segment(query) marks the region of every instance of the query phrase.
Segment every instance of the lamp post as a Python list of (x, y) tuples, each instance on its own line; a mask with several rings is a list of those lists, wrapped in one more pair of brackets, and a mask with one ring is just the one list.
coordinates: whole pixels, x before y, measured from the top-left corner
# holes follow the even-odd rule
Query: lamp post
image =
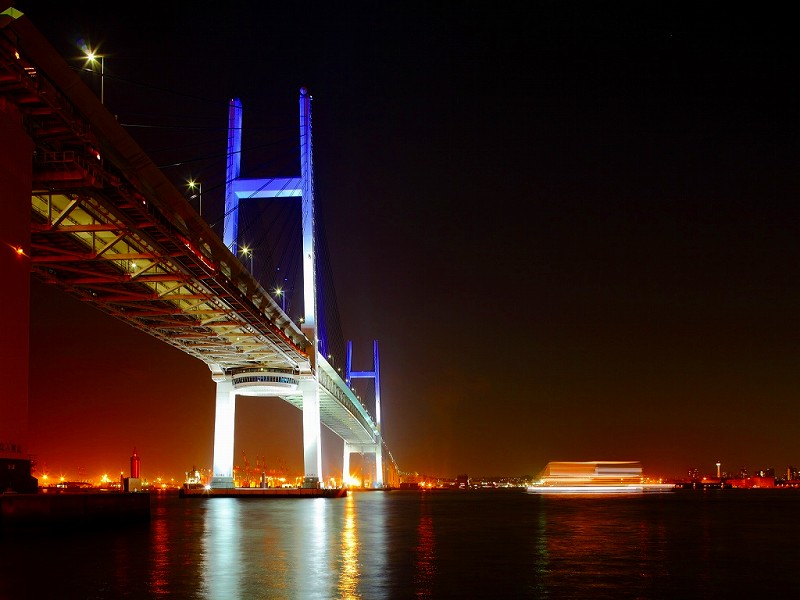
[(190, 179), (187, 183), (190, 190), (195, 190), (193, 189), (198, 188), (198, 193), (191, 196), (190, 199), (191, 200), (198, 196), (199, 200), (199, 213), (202, 217), (202, 183), (198, 182), (194, 180)]
[(285, 314), (285, 291), (280, 288), (276, 288), (275, 291), (275, 295), (279, 297), (280, 297), (282, 310)]
[(87, 51), (87, 58), (90, 63), (95, 63), (99, 61), (101, 69), (101, 95), (100, 93), (101, 104), (104, 104), (104, 55), (97, 55), (92, 51)]
[(249, 257), (250, 259), (250, 268), (251, 274), (254, 278), (253, 267), (253, 249), (250, 248), (246, 246), (242, 246), (244, 247), (241, 247), (241, 252), (245, 257)]

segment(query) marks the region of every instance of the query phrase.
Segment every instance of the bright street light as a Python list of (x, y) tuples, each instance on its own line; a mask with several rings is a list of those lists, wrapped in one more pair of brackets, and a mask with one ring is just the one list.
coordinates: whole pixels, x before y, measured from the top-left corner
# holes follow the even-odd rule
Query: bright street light
[(243, 246), (242, 248), (241, 246), (241, 252), (245, 257), (249, 257), (250, 259), (250, 267), (251, 275), (255, 276), (254, 275), (253, 270), (253, 250), (247, 246)]
[(199, 213), (202, 217), (202, 183), (191, 179), (187, 183), (189, 189), (193, 191), (196, 188), (198, 188), (198, 193), (192, 195), (189, 199), (191, 200), (198, 196), (199, 200)]
[(281, 298), (281, 307), (283, 312), (285, 312), (285, 291), (280, 288), (276, 288), (275, 291), (275, 295)]
[(101, 84), (101, 95), (100, 93), (101, 104), (104, 104), (104, 55), (98, 55), (91, 50), (85, 49), (87, 60), (93, 64), (99, 62), (100, 66)]

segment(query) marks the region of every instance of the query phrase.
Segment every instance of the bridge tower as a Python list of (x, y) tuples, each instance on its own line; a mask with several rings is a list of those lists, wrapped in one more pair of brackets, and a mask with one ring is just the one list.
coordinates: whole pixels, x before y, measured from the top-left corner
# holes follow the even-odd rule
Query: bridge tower
[[(223, 242), (236, 256), (238, 245), (238, 211), (240, 199), (249, 199), (298, 197), (301, 201), (304, 314), (301, 330), (311, 343), (308, 372), (300, 374), (299, 386), (302, 396), (304, 455), (304, 487), (318, 487), (322, 476), (320, 403), (317, 369), (319, 355), (315, 272), (316, 258), (314, 239), (314, 199), (311, 124), (311, 98), (306, 88), (301, 88), (299, 101), (300, 115), (300, 177), (260, 179), (244, 179), (240, 177), (242, 129), (242, 102), (234, 98), (229, 104), (229, 125)], [(223, 373), (215, 373), (211, 376), (217, 384), (214, 448), (214, 475), (211, 487), (233, 487), (233, 465), (235, 402), (236, 391), (230, 377)]]
[(378, 341), (373, 340), (373, 369), (369, 371), (352, 371), (352, 342), (348, 340), (346, 355), (345, 382), (350, 387), (353, 379), (373, 379), (375, 391), (375, 419), (378, 432), (377, 441), (373, 444), (351, 444), (346, 441), (344, 443), (343, 470), (343, 481), (349, 479), (349, 468), (350, 456), (351, 452), (368, 453), (375, 453), (375, 471), (374, 487), (384, 487), (382, 452), (381, 417), (380, 390), (380, 375)]

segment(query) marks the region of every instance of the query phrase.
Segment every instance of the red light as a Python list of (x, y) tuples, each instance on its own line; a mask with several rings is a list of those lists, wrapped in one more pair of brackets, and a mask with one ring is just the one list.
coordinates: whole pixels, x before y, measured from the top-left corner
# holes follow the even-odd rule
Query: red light
[(24, 255), (24, 249), (20, 246), (14, 249), (18, 256)]

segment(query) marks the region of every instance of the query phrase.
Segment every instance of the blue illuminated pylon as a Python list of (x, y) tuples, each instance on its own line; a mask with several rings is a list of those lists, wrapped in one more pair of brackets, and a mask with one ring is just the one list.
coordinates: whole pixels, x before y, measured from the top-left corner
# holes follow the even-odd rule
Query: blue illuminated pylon
[[(376, 471), (375, 487), (383, 487), (382, 448), (380, 394), (380, 374), (378, 340), (373, 341), (373, 369), (369, 371), (352, 371), (352, 342), (348, 340), (346, 349), (345, 382), (351, 388), (353, 379), (373, 379), (375, 388), (375, 417), (377, 432), (375, 443), (369, 450), (375, 453)], [(349, 477), (349, 453), (354, 446), (345, 442), (343, 477)]]
[(373, 370), (369, 371), (352, 371), (352, 342), (348, 340), (346, 352), (345, 379), (346, 384), (350, 387), (352, 379), (373, 379), (375, 388), (375, 413), (376, 425), (379, 432), (381, 428), (380, 407), (380, 373), (379, 360), (378, 341), (374, 339), (373, 346)]
[[(308, 354), (310, 373), (300, 381), (302, 395), (304, 454), (304, 487), (317, 487), (322, 475), (319, 386), (316, 380), (320, 348), (317, 323), (316, 264), (314, 225), (313, 168), (311, 134), (311, 98), (305, 88), (301, 88), (299, 101), (300, 115), (300, 178), (243, 179), (240, 175), (242, 131), (242, 105), (240, 99), (232, 99), (229, 105), (228, 157), (225, 196), (225, 213), (223, 233), (223, 242), (234, 255), (238, 254), (238, 211), (240, 199), (301, 197), (301, 203), (304, 315), (301, 330), (311, 343)], [(233, 429), (222, 434), (219, 443), (220, 448), (227, 448), (226, 444), (233, 444)], [(215, 439), (215, 470), (216, 466), (217, 443)], [(224, 465), (229, 461), (226, 454), (224, 458)], [(218, 394), (224, 394), (218, 384)], [(218, 406), (225, 403), (218, 398)]]
[[(311, 124), (311, 97), (305, 88), (300, 89), (300, 177), (247, 179), (240, 176), (242, 132), (242, 102), (238, 99), (232, 99), (229, 104), (227, 165), (225, 195), (225, 212), (223, 234), (223, 242), (233, 254), (237, 255), (239, 246), (238, 231), (239, 205), (241, 200), (253, 199), (301, 197), (304, 314), (302, 328), (308, 339), (317, 347), (317, 321), (318, 317), (315, 272), (316, 259), (314, 237), (314, 210), (313, 167)], [(315, 355), (311, 364), (317, 364)]]
[(228, 128), (228, 147), (226, 177), (225, 211), (224, 215), (223, 238), (224, 243), (233, 254), (238, 254), (238, 238), (239, 198), (234, 191), (234, 182), (238, 182), (240, 175), (242, 127), (242, 105), (240, 99), (232, 99), (229, 105)]

